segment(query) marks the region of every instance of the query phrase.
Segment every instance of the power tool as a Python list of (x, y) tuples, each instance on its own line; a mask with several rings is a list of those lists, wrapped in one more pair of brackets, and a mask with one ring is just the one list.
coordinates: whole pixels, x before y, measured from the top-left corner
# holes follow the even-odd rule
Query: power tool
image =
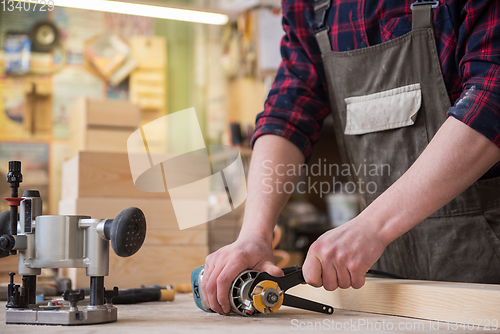
[[(232, 312), (243, 316), (251, 316), (259, 314), (269, 314), (278, 311), (282, 305), (327, 314), (333, 314), (333, 307), (291, 295), (285, 292), (292, 287), (305, 282), (301, 268), (295, 266), (282, 269), (284, 274), (282, 277), (275, 277), (266, 272), (261, 272), (253, 270), (247, 270), (240, 273), (232, 283), (229, 292), (229, 299)], [(191, 280), (192, 288), (195, 304), (202, 310), (208, 312), (213, 312), (203, 300), (200, 284), (203, 279), (204, 265), (192, 271)]]
[[(11, 188), (11, 197), (7, 198), (11, 210), (0, 213), (0, 257), (18, 254), (18, 274), (23, 275), (22, 286), (14, 284), (14, 273), (10, 273), (11, 278), (8, 288), (8, 301), (6, 307), (6, 324), (59, 325), (86, 325), (113, 322), (117, 320), (117, 309), (111, 302), (118, 292), (117, 288), (107, 291), (104, 287), (104, 278), (109, 272), (109, 242), (117, 255), (127, 257), (136, 253), (142, 246), (146, 233), (146, 222), (144, 214), (140, 209), (133, 207), (123, 210), (113, 219), (93, 219), (89, 216), (75, 215), (42, 215), (42, 201), (38, 190), (25, 190), (22, 197), (18, 197), (19, 182), (22, 182), (21, 161), (10, 161), (7, 179)], [(76, 304), (85, 298), (84, 291), (64, 291), (63, 297), (67, 305), (41, 304), (36, 304), (36, 275), (41, 274), (41, 268), (86, 268), (86, 273), (90, 278), (90, 305), (80, 307)]]

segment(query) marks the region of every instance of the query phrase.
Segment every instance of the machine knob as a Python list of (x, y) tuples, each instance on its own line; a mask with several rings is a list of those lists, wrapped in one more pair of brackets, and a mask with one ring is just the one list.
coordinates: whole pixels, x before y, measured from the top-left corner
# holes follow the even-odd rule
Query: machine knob
[(145, 239), (146, 233), (146, 221), (144, 213), (138, 208), (134, 207), (130, 207), (121, 211), (116, 217), (115, 219), (106, 221), (104, 227), (104, 233), (106, 237), (111, 240), (111, 245), (114, 251), (118, 256), (127, 257), (136, 253), (141, 247)]
[(84, 300), (85, 298), (84, 290), (75, 291), (65, 290), (63, 294), (63, 299), (70, 302), (70, 312), (74, 311), (72, 312), (78, 311), (77, 305), (78, 301)]
[(15, 240), (14, 236), (10, 235), (11, 234), (8, 234), (0, 236), (0, 251), (8, 251), (13, 249), (15, 245)]
[(106, 304), (112, 304), (112, 299), (117, 296), (118, 296), (119, 290), (118, 292), (118, 287), (114, 287), (113, 290), (105, 290), (104, 295), (105, 301), (106, 299)]
[[(0, 235), (10, 234), (10, 210), (5, 210), (7, 211), (0, 212)], [(1, 250), (3, 248), (1, 244), (0, 246), (0, 258), (6, 257), (10, 255), (10, 252), (7, 250)]]
[(84, 294), (84, 290), (73, 291), (67, 290), (63, 292), (63, 299), (72, 303), (75, 303), (81, 300), (84, 300), (85, 296)]

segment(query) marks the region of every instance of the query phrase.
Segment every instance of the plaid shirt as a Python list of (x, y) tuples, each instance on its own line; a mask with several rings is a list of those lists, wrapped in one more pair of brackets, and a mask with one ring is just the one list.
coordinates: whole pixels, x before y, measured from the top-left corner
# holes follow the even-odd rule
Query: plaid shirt
[[(441, 0), (440, 6), (433, 10), (433, 26), (444, 80), (452, 106), (447, 114), (456, 118), (482, 134), (500, 147), (500, 0)], [(326, 82), (321, 55), (315, 36), (314, 0), (301, 1), (284, 0), (282, 4), (284, 36), (281, 45), (282, 62), (265, 104), (264, 111), (257, 116), (255, 133), (252, 139), (252, 145), (259, 136), (266, 134), (276, 134), (288, 139), (301, 149), (308, 160), (318, 139), (323, 120), (330, 112)], [(333, 0), (326, 20), (331, 28), (329, 32), (333, 51), (338, 52), (353, 50), (386, 42), (410, 32), (412, 28), (411, 0)], [(497, 164), (485, 177), (500, 176), (500, 164)]]

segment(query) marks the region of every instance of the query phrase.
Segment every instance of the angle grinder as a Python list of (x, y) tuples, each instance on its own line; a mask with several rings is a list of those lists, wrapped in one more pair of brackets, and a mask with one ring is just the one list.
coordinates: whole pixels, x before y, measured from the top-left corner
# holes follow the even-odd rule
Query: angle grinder
[[(247, 270), (240, 273), (232, 283), (229, 292), (229, 299), (232, 312), (239, 315), (246, 316), (251, 316), (259, 314), (269, 314), (278, 311), (282, 305), (327, 314), (333, 314), (333, 307), (291, 295), (286, 293), (289, 288), (305, 282), (301, 268), (295, 266), (282, 269), (284, 274), (282, 277), (276, 277), (271, 275), (266, 272), (261, 272), (253, 270)], [(213, 312), (203, 299), (200, 283), (203, 281), (204, 265), (193, 270), (191, 277), (191, 282), (194, 300), (196, 305), (202, 310), (208, 312)]]

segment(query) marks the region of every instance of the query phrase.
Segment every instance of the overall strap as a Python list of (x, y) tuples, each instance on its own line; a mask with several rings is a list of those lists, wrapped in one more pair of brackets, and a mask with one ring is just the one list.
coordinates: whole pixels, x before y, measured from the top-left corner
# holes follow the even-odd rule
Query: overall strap
[(411, 4), (412, 16), (412, 31), (431, 28), (433, 27), (432, 22), (432, 9), (439, 6), (439, 0), (417, 0)]
[(322, 54), (327, 52), (332, 51), (332, 49), (328, 33), (329, 32), (329, 28), (327, 20), (327, 15), (331, 5), (331, 0), (315, 0), (315, 7), (314, 5), (315, 17), (316, 30), (315, 32), (316, 38)]
[[(314, 8), (316, 29), (315, 34), (320, 50), (322, 54), (332, 51), (330, 39), (328, 34), (329, 28), (327, 20), (328, 12), (331, 6), (331, 0), (315, 0), (315, 4)], [(440, 4), (439, 0), (416, 0), (411, 4), (412, 16), (412, 30), (432, 28), (432, 9), (437, 8)]]

